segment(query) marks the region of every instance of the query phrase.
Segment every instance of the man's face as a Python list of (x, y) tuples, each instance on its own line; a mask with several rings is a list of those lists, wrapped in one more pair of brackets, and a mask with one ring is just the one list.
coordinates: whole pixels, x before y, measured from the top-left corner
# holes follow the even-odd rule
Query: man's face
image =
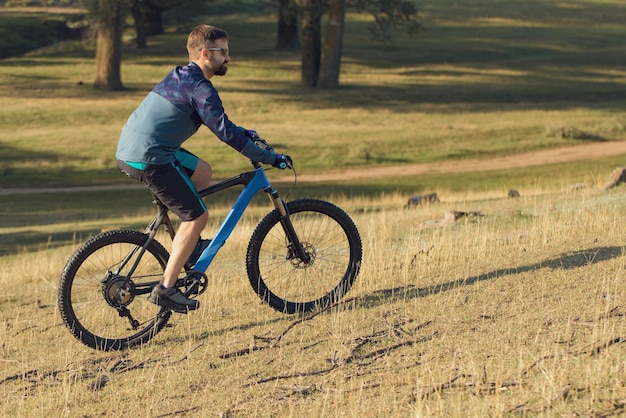
[(228, 64), (230, 60), (229, 51), (228, 41), (225, 39), (219, 39), (214, 41), (210, 46), (206, 48), (207, 50), (209, 65), (210, 70), (217, 76), (222, 76), (226, 74), (228, 69)]

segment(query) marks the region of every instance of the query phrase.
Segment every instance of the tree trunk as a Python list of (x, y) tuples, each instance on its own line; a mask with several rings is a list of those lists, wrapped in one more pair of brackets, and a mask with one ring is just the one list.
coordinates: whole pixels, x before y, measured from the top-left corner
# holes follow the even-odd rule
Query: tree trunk
[(148, 36), (154, 36), (163, 34), (165, 32), (164, 30), (162, 17), (163, 7), (158, 2), (154, 2), (146, 1), (144, 8), (144, 15), (145, 29)]
[(278, 16), (277, 41), (277, 50), (297, 50), (299, 47), (297, 10), (294, 3), (294, 0), (280, 0)]
[(316, 87), (319, 75), (321, 55), (321, 9), (320, 0), (302, 0), (302, 36), (301, 59), (301, 84), (308, 87)]
[(133, 17), (134, 21), (134, 25), (136, 36), (136, 45), (138, 49), (147, 49), (147, 37), (145, 21), (145, 12), (142, 4), (138, 1), (133, 1), (131, 5), (131, 13)]
[(342, 51), (342, 44), (345, 18), (346, 0), (330, 0), (329, 7), (329, 17), (322, 51), (320, 72), (319, 76), (318, 87), (323, 88), (337, 88), (339, 85), (339, 79)]
[(96, 79), (94, 83), (94, 88), (106, 90), (122, 90), (123, 86), (121, 80), (121, 59), (122, 37), (122, 5), (120, 0), (98, 0), (97, 29), (96, 62)]

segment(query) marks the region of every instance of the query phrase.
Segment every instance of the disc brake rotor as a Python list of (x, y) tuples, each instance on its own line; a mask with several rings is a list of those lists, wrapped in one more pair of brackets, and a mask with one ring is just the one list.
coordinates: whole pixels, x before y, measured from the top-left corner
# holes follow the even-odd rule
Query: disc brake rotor
[(304, 243), (303, 241), (302, 245), (305, 252), (309, 257), (309, 262), (303, 262), (295, 253), (291, 248), (288, 250), (288, 254), (286, 258), (290, 261), (295, 268), (301, 269), (305, 269), (310, 267), (314, 264), (318, 250), (315, 246), (309, 243)]

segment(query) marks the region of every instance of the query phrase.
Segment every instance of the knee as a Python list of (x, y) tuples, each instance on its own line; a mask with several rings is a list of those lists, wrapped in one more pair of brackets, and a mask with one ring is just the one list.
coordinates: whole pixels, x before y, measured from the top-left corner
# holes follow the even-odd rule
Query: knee
[(209, 186), (212, 175), (212, 168), (207, 162), (203, 160), (199, 160), (195, 171), (191, 179), (194, 184), (198, 190), (203, 189)]
[(204, 228), (204, 227), (208, 221), (208, 211), (205, 211), (204, 213), (197, 218), (192, 221), (195, 224), (199, 227)]

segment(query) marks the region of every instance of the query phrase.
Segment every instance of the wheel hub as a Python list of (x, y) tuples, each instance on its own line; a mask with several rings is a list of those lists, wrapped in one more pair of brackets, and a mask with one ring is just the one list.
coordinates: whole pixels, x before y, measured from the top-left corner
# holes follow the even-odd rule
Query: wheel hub
[(133, 301), (135, 294), (135, 287), (133, 282), (124, 276), (112, 275), (103, 284), (103, 295), (108, 304), (113, 307), (128, 306)]
[(305, 269), (310, 267), (314, 265), (318, 249), (310, 243), (303, 242), (302, 245), (305, 252), (309, 258), (308, 263), (300, 259), (292, 248), (289, 248), (287, 258), (292, 264), (296, 268), (301, 269)]

